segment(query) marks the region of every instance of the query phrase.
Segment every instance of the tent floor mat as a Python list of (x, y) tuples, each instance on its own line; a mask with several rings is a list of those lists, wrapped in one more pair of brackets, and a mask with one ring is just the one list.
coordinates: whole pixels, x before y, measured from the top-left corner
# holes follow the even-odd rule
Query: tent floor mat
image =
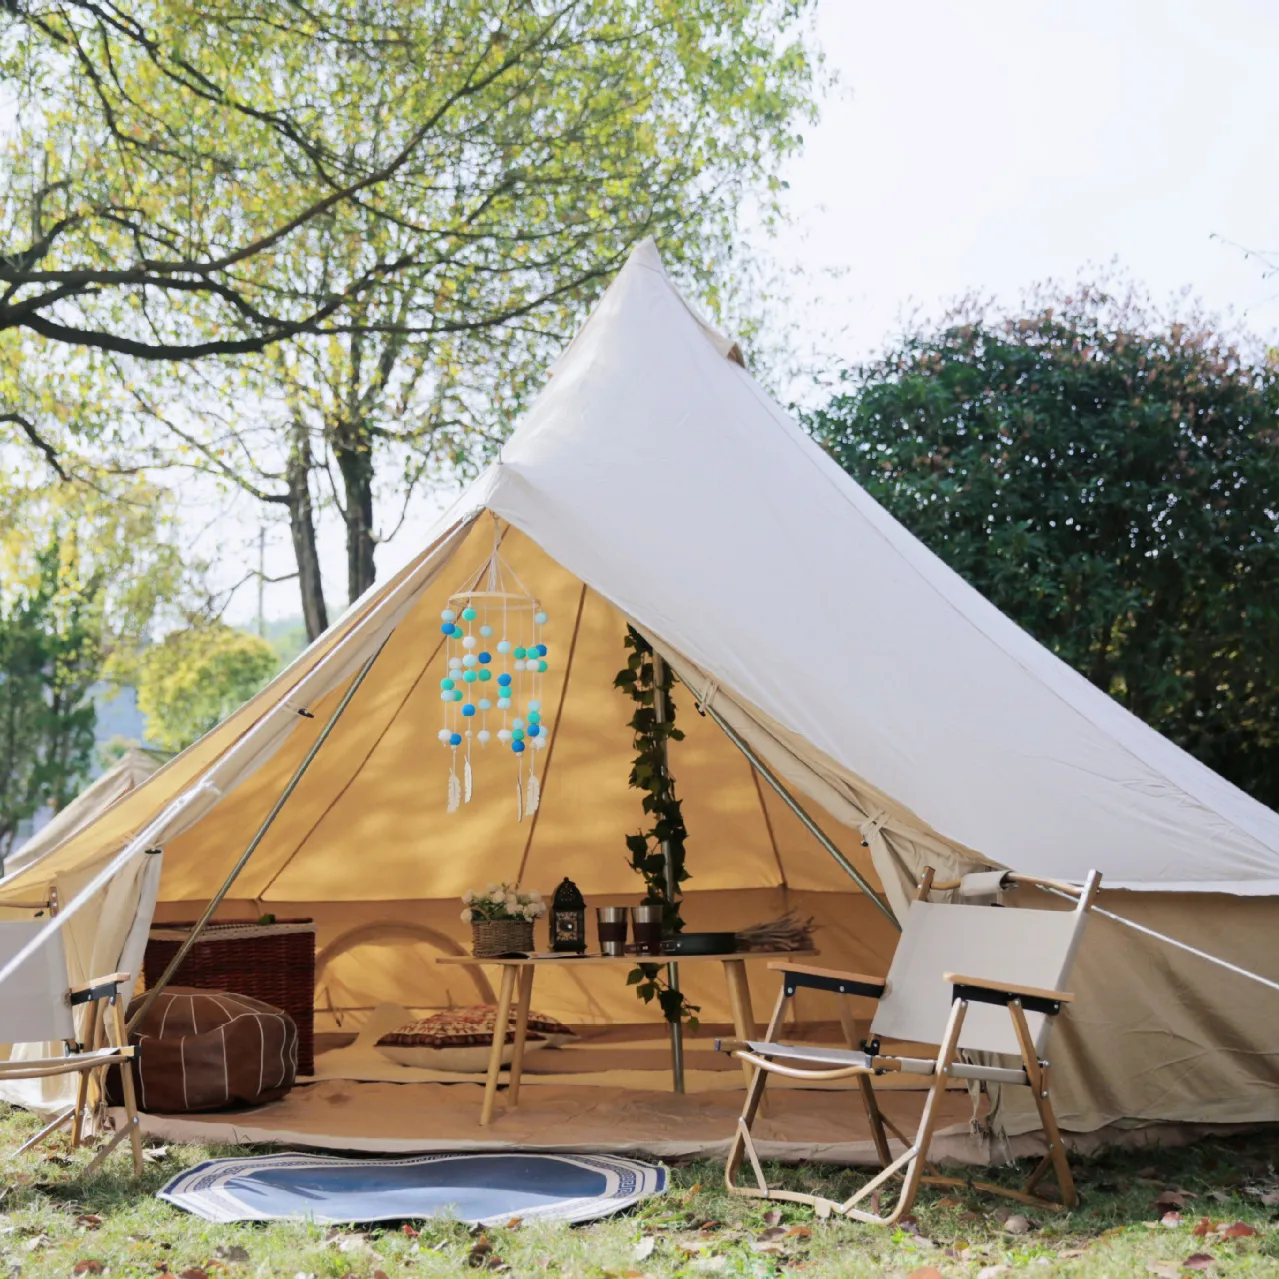
[[(546, 1084), (524, 1094), (516, 1112), (505, 1111), (503, 1090), (491, 1125), (479, 1126), (482, 1087), (473, 1084), (325, 1082), (297, 1088), (277, 1102), (240, 1112), (181, 1116), (145, 1114), (140, 1119), (144, 1135), (167, 1140), (211, 1145), (276, 1144), (309, 1149), (395, 1153), (532, 1150), (644, 1156), (662, 1159), (725, 1156), (742, 1102), (742, 1090), (678, 1095), (670, 1092)], [(859, 1097), (815, 1091), (779, 1091), (767, 1097), (765, 1114), (755, 1123), (756, 1144), (764, 1158), (872, 1165), (876, 1158)], [(947, 1092), (942, 1103), (941, 1132), (934, 1141), (933, 1156), (968, 1163), (985, 1163), (986, 1147), (970, 1134), (971, 1102), (966, 1093)], [(926, 1093), (897, 1090), (882, 1095), (880, 1108), (905, 1133), (915, 1130)]]

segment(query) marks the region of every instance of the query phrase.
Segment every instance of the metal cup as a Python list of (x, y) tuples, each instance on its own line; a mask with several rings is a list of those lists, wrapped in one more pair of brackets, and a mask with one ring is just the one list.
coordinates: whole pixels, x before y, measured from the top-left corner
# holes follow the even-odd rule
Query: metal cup
[(620, 957), (625, 954), (628, 912), (625, 906), (596, 907), (598, 932), (602, 954)]
[(656, 955), (662, 952), (662, 931), (663, 907), (659, 904), (642, 904), (631, 907), (632, 925), (632, 933), (637, 954), (646, 955)]

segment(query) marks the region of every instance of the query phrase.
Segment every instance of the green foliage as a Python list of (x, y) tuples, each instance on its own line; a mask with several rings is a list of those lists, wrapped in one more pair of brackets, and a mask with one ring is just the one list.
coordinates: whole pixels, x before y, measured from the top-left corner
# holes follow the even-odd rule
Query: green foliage
[[(626, 666), (617, 675), (613, 684), (633, 699), (637, 707), (629, 725), (633, 732), (636, 754), (629, 777), (630, 786), (643, 792), (642, 808), (653, 821), (649, 829), (625, 837), (631, 865), (646, 883), (646, 902), (663, 905), (663, 931), (676, 934), (684, 928), (679, 904), (683, 884), (689, 877), (685, 861), (686, 827), (667, 760), (667, 743), (684, 739), (675, 724), (676, 712), (671, 693), (675, 677), (663, 662), (661, 681), (657, 681), (653, 649), (640, 633), (628, 625), (624, 643), (629, 652)], [(640, 964), (628, 975), (628, 984), (635, 985), (637, 997), (647, 1003), (657, 1000), (667, 1021), (676, 1022), (685, 1017), (693, 1029), (697, 1027), (696, 1009), (681, 992), (668, 986), (659, 964)], [(669, 891), (666, 866), (669, 856), (674, 892)], [(658, 718), (656, 701), (660, 694), (666, 712)]]
[(164, 750), (183, 750), (255, 694), (279, 669), (275, 650), (264, 640), (218, 622), (204, 621), (173, 633), (138, 656), (133, 674), (136, 681), (138, 705), (146, 718), (148, 740)]
[(10, 851), (17, 825), (47, 803), (58, 809), (67, 804), (88, 774), (93, 762), (95, 711), (90, 692), (99, 668), (102, 588), (100, 581), (82, 581), (73, 540), (54, 536), (35, 552), (35, 580), (15, 582), (11, 575), (0, 581), (0, 860)]
[(1205, 324), (1166, 323), (1139, 299), (1088, 288), (1065, 298), (1036, 293), (1019, 313), (1003, 316), (969, 302), (934, 330), (915, 332), (888, 356), (845, 373), (843, 391), (808, 422), (817, 438), (892, 513), (997, 606), (1120, 703), (1266, 804), (1279, 807), (1279, 499), (1279, 372), (1272, 361), (1249, 359)]

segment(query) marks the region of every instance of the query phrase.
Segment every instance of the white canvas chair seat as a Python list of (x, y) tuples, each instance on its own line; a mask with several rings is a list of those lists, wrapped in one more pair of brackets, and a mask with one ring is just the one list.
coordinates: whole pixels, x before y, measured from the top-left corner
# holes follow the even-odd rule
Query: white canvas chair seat
[[(822, 1216), (835, 1212), (875, 1224), (893, 1224), (910, 1209), (920, 1184), (964, 1185), (965, 1181), (924, 1172), (939, 1100), (950, 1079), (1030, 1087), (1047, 1137), (1047, 1152), (1021, 1192), (976, 1182), (977, 1187), (1041, 1206), (1057, 1207), (1032, 1192), (1050, 1168), (1055, 1172), (1065, 1206), (1078, 1200), (1049, 1098), (1049, 1063), (1042, 1057), (1054, 1018), (1074, 999), (1065, 989), (1100, 878), (1094, 871), (1082, 890), (1066, 889), (1078, 899), (1074, 911), (1025, 910), (970, 904), (964, 899), (998, 893), (1020, 877), (982, 874), (978, 885), (945, 885), (960, 890), (958, 903), (930, 903), (934, 872), (928, 870), (910, 907), (887, 977), (879, 978), (783, 962), (769, 965), (783, 973), (782, 989), (764, 1040), (732, 1041), (726, 1047), (755, 1070), (729, 1153), (725, 1177), (730, 1193), (810, 1203)], [(770, 1073), (813, 1082), (857, 1078), (882, 1170), (844, 1203), (768, 1187), (750, 1135)], [(787, 1043), (778, 1039), (789, 1000), (802, 988), (824, 990), (842, 998), (865, 997), (878, 1001), (869, 1039), (856, 1046), (846, 1005), (840, 1012), (849, 1047)], [(892, 1071), (932, 1080), (916, 1136), (910, 1140), (881, 1115), (873, 1091), (872, 1078)], [(883, 1214), (856, 1206), (896, 1175), (903, 1183), (892, 1210)], [(939, 1045), (933, 1058), (898, 1056), (883, 1046), (893, 1041)], [(743, 1160), (750, 1160), (757, 1185), (737, 1184)], [(1021, 1059), (1017, 1065), (964, 1059), (967, 1054)], [(886, 1129), (891, 1129), (906, 1149), (892, 1159)]]
[[(56, 1117), (20, 1148), (25, 1151), (71, 1121), (73, 1146), (80, 1145), (86, 1113), (90, 1107), (90, 1080), (97, 1076), (101, 1095), (101, 1078), (110, 1066), (120, 1068), (126, 1115), (126, 1125), (105, 1144), (86, 1170), (93, 1173), (124, 1136), (130, 1138), (135, 1173), (142, 1173), (142, 1151), (132, 1071), (134, 1051), (127, 1043), (122, 1004), (129, 974), (114, 973), (71, 988), (61, 933), (32, 952), (0, 988), (0, 1024), (11, 1043), (63, 1042), (63, 1055), (0, 1061), (0, 1080), (34, 1079), (75, 1072), (80, 1076), (75, 1105)], [(43, 927), (42, 920), (0, 922), (0, 967), (16, 956)], [(79, 1005), (93, 1005), (84, 1042), (78, 1040), (73, 1010)]]

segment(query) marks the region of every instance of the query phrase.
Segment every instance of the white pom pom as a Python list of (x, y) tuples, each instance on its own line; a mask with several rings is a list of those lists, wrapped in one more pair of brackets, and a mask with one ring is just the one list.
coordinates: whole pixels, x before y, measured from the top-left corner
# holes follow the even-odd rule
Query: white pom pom
[(516, 659), (514, 662), (514, 669), (518, 672), (526, 670), (526, 661), (523, 659)]
[(512, 736), (511, 731), (505, 728), (498, 731), (498, 740), (505, 743), (510, 741)]
[(547, 737), (543, 735), (537, 736), (539, 737), (527, 739), (535, 750), (541, 750), (545, 748), (548, 743)]
[(448, 661), (448, 665), (451, 670), (456, 670), (462, 668), (462, 660), (458, 657), (451, 657)]
[(523, 719), (516, 717), (512, 722), (512, 729), (522, 729), (525, 725)]
[(470, 668), (476, 666), (478, 662), (477, 656), (472, 653), (468, 653), (461, 659), (463, 667)]
[(497, 705), (498, 709), (505, 710), (510, 708), (511, 704), (511, 700), (509, 697), (499, 698)]
[(482, 729), (477, 733), (477, 740), (482, 744), (488, 743), (491, 739), (491, 734), (488, 730)]
[(463, 647), (467, 649), (472, 649), (476, 647), (478, 643), (477, 638), (473, 635), (466, 635), (462, 640)]
[(529, 700), (527, 708), (529, 712), (540, 712), (541, 708), (541, 704), (540, 700)]

